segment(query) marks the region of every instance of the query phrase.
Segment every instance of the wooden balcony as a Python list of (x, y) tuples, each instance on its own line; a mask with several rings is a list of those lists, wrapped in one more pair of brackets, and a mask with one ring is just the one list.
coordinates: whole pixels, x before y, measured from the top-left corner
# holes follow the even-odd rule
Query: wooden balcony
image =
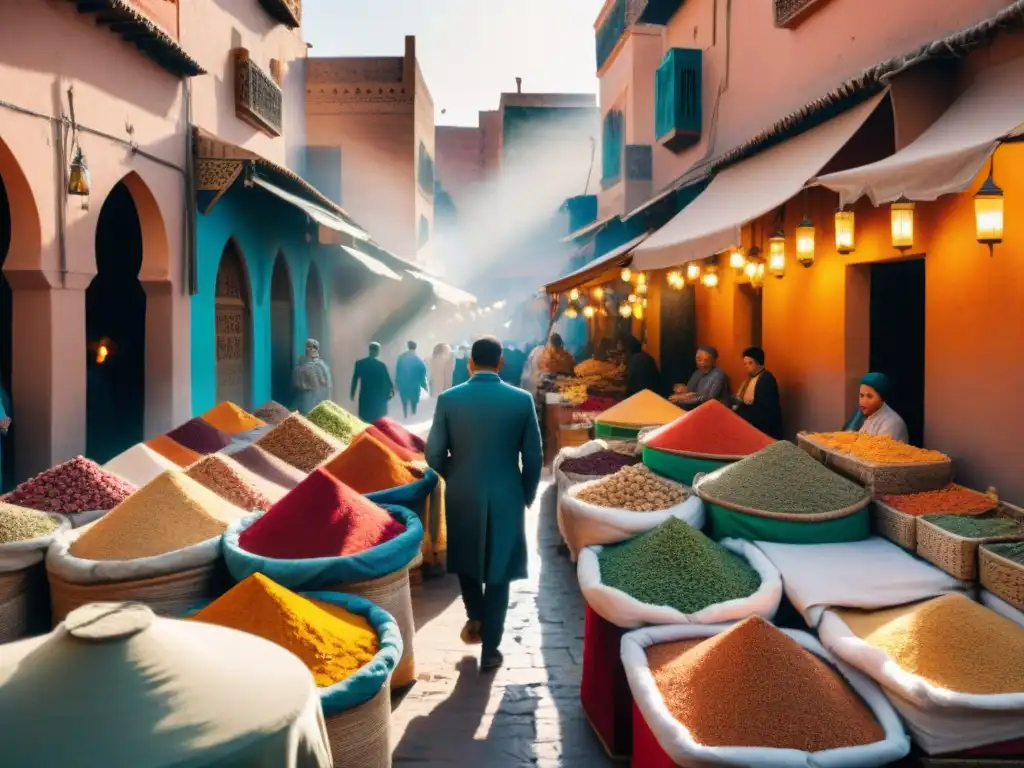
[(298, 28), (301, 24), (301, 11), (302, 9), (301, 0), (258, 0), (268, 14), (273, 18), (282, 24), (290, 28)]
[(810, 14), (819, 9), (829, 1), (827, 0), (773, 0), (773, 11), (775, 27), (792, 28), (798, 25), (807, 18)]
[(235, 95), (236, 117), (270, 136), (276, 137), (282, 134), (283, 95), (280, 86), (250, 58), (248, 50), (240, 48), (234, 51), (235, 63)]

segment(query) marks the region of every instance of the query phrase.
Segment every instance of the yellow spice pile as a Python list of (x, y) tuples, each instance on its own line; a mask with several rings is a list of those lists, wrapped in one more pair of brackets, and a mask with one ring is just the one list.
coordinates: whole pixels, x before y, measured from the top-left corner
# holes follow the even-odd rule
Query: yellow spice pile
[(873, 435), (848, 431), (829, 433), (814, 433), (807, 435), (810, 440), (826, 448), (849, 455), (869, 463), (888, 464), (926, 463), (947, 461), (948, 457), (937, 451), (919, 448), (898, 441), (887, 435)]

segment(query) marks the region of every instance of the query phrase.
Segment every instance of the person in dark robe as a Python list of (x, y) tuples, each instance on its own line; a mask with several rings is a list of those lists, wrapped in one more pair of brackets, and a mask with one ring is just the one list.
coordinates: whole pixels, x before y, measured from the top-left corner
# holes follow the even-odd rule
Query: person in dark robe
[(467, 382), (470, 377), (468, 362), (469, 349), (464, 345), (459, 348), (459, 353), (455, 363), (452, 382), (453, 387)]
[(351, 386), (350, 397), (355, 402), (358, 388), (358, 415), (361, 420), (369, 424), (387, 415), (388, 403), (394, 396), (395, 390), (386, 365), (379, 359), (381, 348), (380, 343), (372, 342), (369, 346), (369, 355), (355, 364)]
[(630, 396), (646, 389), (660, 394), (661, 386), (661, 376), (656, 361), (650, 354), (643, 350), (641, 342), (632, 335), (623, 340), (627, 356), (626, 387), (626, 395)]
[(782, 418), (779, 388), (775, 376), (765, 368), (765, 352), (759, 347), (748, 347), (743, 353), (742, 361), (748, 375), (739, 388), (733, 402), (733, 408), (736, 413), (762, 432), (777, 440), (782, 440)]
[(417, 353), (417, 345), (415, 341), (408, 341), (407, 350), (397, 359), (395, 381), (402, 404), (404, 418), (408, 418), (409, 414), (416, 415), (421, 393), (427, 386), (427, 378), (428, 372), (426, 364)]

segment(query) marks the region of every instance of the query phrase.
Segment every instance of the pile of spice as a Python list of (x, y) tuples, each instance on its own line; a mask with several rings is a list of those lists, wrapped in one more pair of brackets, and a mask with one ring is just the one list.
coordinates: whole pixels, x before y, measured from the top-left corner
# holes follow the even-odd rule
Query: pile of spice
[(178, 443), (166, 435), (160, 435), (147, 441), (145, 445), (155, 452), (172, 462), (177, 467), (182, 468), (190, 465), (201, 458), (200, 454)]
[(1002, 543), (984, 544), (984, 548), (999, 556), (1003, 557), (1019, 564), (1024, 564), (1024, 542), (1006, 542)]
[(253, 415), (267, 424), (276, 426), (293, 414), (288, 408), (273, 400), (269, 400), (253, 412)]
[(845, 609), (836, 611), (854, 634), (870, 645), (881, 650), (901, 669), (926, 680), (938, 687), (961, 693), (986, 695), (1024, 692), (1024, 628), (960, 594), (949, 594), (923, 602), (872, 612)]
[(104, 469), (128, 481), (139, 488), (154, 479), (165, 471), (180, 468), (178, 465), (145, 444), (138, 443), (112, 459), (103, 465)]
[(49, 536), (56, 530), (58, 526), (54, 519), (44, 512), (7, 503), (0, 501), (0, 544), (6, 544)]
[(264, 421), (249, 413), (230, 401), (223, 401), (201, 415), (201, 419), (221, 432), (228, 435), (234, 435), (246, 432), (266, 425)]
[(359, 435), (348, 447), (324, 465), (324, 469), (338, 480), (359, 493), (366, 494), (386, 490), (414, 482), (417, 478), (408, 466), (386, 446), (371, 435), (364, 433)]
[[(269, 509), (273, 502), (266, 492), (270, 484), (255, 476), (231, 458), (220, 454), (212, 454), (205, 457), (187, 469), (186, 474), (224, 499), (248, 512), (258, 509), (263, 510)], [(279, 489), (275, 495), (279, 498), (285, 494), (285, 489)]]
[(788, 441), (779, 441), (750, 456), (716, 471), (699, 482), (699, 489), (704, 498), (727, 505), (769, 512), (805, 514), (825, 513), (847, 508), (863, 501), (868, 493), (865, 489), (831, 471)]
[(598, 415), (597, 421), (605, 425), (633, 428), (662, 425), (672, 421), (683, 415), (684, 411), (672, 403), (649, 390), (642, 390)]
[(223, 449), (232, 443), (230, 436), (222, 432), (205, 421), (199, 416), (190, 420), (168, 433), (167, 437), (179, 444), (201, 455), (207, 455)]
[(379, 647), (377, 634), (364, 618), (331, 604), (307, 599), (277, 584), (263, 575), (256, 572), (194, 615), (191, 620), (223, 626), (256, 635), (287, 649), (304, 662), (312, 673), (318, 687), (329, 687), (350, 677), (373, 658)]
[(622, 591), (641, 602), (652, 606), (668, 606), (686, 614), (698, 612), (711, 605), (749, 597), (757, 591), (761, 583), (760, 575), (747, 561), (676, 518), (671, 518), (655, 528), (627, 541), (605, 547), (598, 556), (602, 583)]
[(257, 476), (276, 486), (289, 490), (297, 486), (306, 477), (305, 473), (283, 460), (256, 445), (248, 445), (225, 451), (225, 454)]
[(70, 552), (75, 557), (100, 561), (131, 560), (162, 555), (220, 536), (231, 522), (243, 515), (244, 511), (226, 501), (180, 471), (171, 471), (161, 475), (87, 528), (71, 545)]
[(388, 435), (372, 424), (357, 437), (364, 435), (372, 436), (385, 446), (403, 461), (408, 462), (423, 461), (423, 455), (400, 444), (391, 439)]
[(638, 464), (624, 467), (616, 472), (592, 483), (575, 495), (581, 501), (598, 506), (641, 512), (658, 511), (680, 504), (687, 498), (687, 493), (682, 487), (661, 478), (646, 467)]
[(239, 546), (244, 550), (258, 555), (280, 559), (300, 559), (343, 556), (357, 554), (394, 538), (406, 529), (386, 511), (339, 481), (322, 468), (315, 470), (301, 483), (246, 529), (239, 537)]
[(255, 444), (265, 450), (304, 472), (309, 473), (336, 454), (343, 447), (341, 443), (299, 414), (293, 414), (258, 439)]
[(616, 404), (614, 398), (595, 396), (591, 395), (586, 397), (582, 402), (575, 406), (575, 410), (584, 413), (595, 413), (600, 414), (610, 409)]
[(79, 456), (49, 469), (20, 484), (5, 499), (12, 504), (41, 511), (68, 514), (100, 510), (111, 510), (138, 490), (136, 486), (104, 469), (89, 459)]
[(329, 434), (345, 443), (349, 442), (358, 434), (369, 426), (331, 400), (325, 400), (310, 411), (307, 418), (313, 423)]
[(958, 536), (970, 539), (977, 539), (1000, 536), (1018, 535), (1024, 539), (1024, 528), (1016, 521), (1010, 518), (1002, 517), (980, 517), (944, 514), (924, 514), (922, 519)]
[(425, 440), (411, 432), (396, 421), (388, 417), (382, 417), (372, 424), (394, 442), (416, 453), (421, 454), (425, 453), (426, 445)]
[(737, 457), (750, 455), (774, 443), (774, 439), (758, 430), (740, 416), (717, 400), (710, 400), (649, 435), (644, 442), (646, 447), (668, 452), (698, 454), (727, 457)]
[(586, 476), (602, 476), (612, 474), (625, 467), (638, 464), (641, 458), (637, 456), (630, 456), (611, 450), (601, 450), (585, 456), (566, 459), (560, 463), (559, 468), (564, 473)]
[(873, 435), (857, 432), (844, 431), (832, 433), (814, 433), (807, 435), (810, 440), (826, 448), (849, 455), (866, 462), (881, 464), (928, 463), (948, 461), (948, 457), (937, 451), (919, 448), (896, 440), (887, 435)]
[(798, 750), (812, 752), (871, 744), (884, 739), (884, 730), (866, 705), (831, 666), (760, 617), (751, 617), (708, 639), (698, 641), (688, 640), (651, 646), (647, 650), (648, 663), (657, 686), (671, 715), (689, 731), (695, 742), (708, 747), (755, 747)]
[(964, 515), (976, 515), (993, 509), (998, 503), (989, 496), (956, 484), (951, 484), (941, 489), (916, 493), (886, 495), (880, 497), (880, 501), (900, 512), (914, 516), (933, 514)]

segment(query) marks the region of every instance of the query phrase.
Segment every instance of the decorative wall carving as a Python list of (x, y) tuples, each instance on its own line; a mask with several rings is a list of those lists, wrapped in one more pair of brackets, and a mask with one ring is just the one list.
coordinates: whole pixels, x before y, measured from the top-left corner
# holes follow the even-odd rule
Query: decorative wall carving
[(307, 82), (320, 84), (349, 83), (379, 83), (391, 85), (404, 82), (404, 57), (369, 57), (360, 58), (310, 59), (307, 64)]
[(302, 9), (301, 0), (259, 0), (261, 4), (269, 15), (276, 20), (290, 28), (296, 28), (300, 26), (301, 22)]
[(824, 5), (827, 0), (773, 0), (774, 24), (779, 27), (792, 27), (797, 25), (809, 14)]
[(268, 74), (261, 69), (250, 57), (247, 49), (239, 48), (234, 51), (236, 84), (235, 95), (236, 116), (253, 127), (271, 136), (280, 136), (282, 131), (283, 96), (281, 89)]

